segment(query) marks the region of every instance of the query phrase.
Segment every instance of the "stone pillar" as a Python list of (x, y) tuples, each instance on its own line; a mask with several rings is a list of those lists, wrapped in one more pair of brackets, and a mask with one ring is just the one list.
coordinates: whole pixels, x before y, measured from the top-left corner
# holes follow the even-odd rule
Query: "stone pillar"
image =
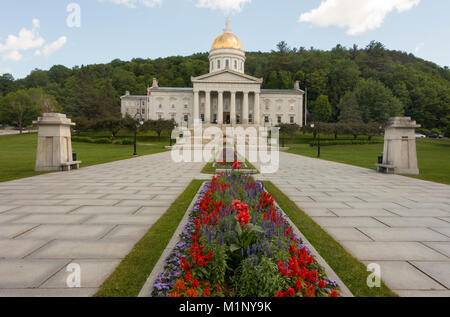
[(411, 174), (415, 175), (419, 174), (416, 147), (415, 129), (421, 127), (414, 121), (412, 121), (410, 117), (394, 117), (389, 120), (385, 128), (385, 138), (383, 158), (383, 163), (378, 165), (378, 170), (384, 172), (392, 172), (396, 174)]
[(224, 106), (223, 91), (219, 91), (218, 94), (218, 117), (217, 115), (218, 120), (218, 124), (222, 125), (223, 123), (223, 113), (224, 109), (223, 108)]
[(194, 98), (193, 113), (193, 117), (194, 123), (196, 119), (200, 119), (200, 113), (199, 96), (199, 91), (194, 91)]
[(249, 123), (249, 93), (245, 91), (244, 93), (243, 102), (243, 115), (242, 122), (244, 125), (248, 125)]
[(33, 123), (39, 125), (38, 136), (38, 140), (35, 171), (60, 171), (66, 169), (70, 169), (71, 165), (76, 165), (76, 169), (81, 162), (73, 162), (72, 154), (71, 133), (70, 128), (76, 125), (67, 118), (65, 114), (51, 113), (45, 113), (43, 116)]
[(231, 120), (230, 120), (232, 125), (235, 125), (236, 123), (236, 93), (237, 92), (233, 91), (231, 93), (231, 109), (230, 114)]
[(261, 121), (260, 123), (260, 93), (255, 92), (254, 112), (254, 124), (259, 125), (260, 125)]
[(206, 94), (205, 101), (205, 123), (209, 125), (211, 122), (211, 93), (210, 91), (206, 91), (205, 94)]

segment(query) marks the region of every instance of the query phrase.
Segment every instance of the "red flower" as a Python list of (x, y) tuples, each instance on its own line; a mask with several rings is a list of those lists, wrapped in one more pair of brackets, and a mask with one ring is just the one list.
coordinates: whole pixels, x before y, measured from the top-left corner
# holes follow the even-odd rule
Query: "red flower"
[(188, 272), (184, 277), (184, 279), (186, 282), (190, 282), (191, 281), (193, 277), (191, 273), (192, 272)]
[(295, 290), (293, 288), (289, 288), (287, 292), (287, 295), (291, 297), (295, 296)]
[(326, 282), (322, 280), (321, 282), (320, 280), (318, 284), (320, 288), (325, 288), (327, 284), (326, 283)]
[(238, 170), (242, 168), (238, 160), (236, 160), (233, 165), (232, 168), (233, 169), (238, 169)]
[(339, 297), (339, 295), (337, 291), (335, 290), (334, 290), (329, 293), (329, 297)]
[(192, 282), (191, 286), (194, 290), (195, 289), (199, 287), (199, 283), (198, 279), (196, 279)]

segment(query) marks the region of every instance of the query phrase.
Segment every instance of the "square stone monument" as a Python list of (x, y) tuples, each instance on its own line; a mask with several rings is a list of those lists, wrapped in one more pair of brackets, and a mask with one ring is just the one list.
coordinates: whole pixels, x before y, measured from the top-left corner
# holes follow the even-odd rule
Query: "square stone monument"
[(383, 163), (378, 165), (378, 171), (386, 173), (419, 175), (416, 145), (415, 129), (421, 127), (414, 121), (412, 121), (410, 117), (394, 117), (389, 120), (385, 128)]
[(64, 114), (52, 113), (45, 113), (43, 117), (39, 117), (37, 121), (32, 123), (39, 125), (38, 136), (38, 140), (35, 171), (61, 171), (79, 168), (80, 161), (73, 161), (71, 137), (71, 127), (76, 125)]

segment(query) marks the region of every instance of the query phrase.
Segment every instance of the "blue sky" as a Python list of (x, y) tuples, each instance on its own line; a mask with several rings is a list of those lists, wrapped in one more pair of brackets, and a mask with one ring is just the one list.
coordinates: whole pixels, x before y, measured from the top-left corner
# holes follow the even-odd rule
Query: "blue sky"
[[(313, 47), (327, 50), (339, 43), (345, 46), (357, 45), (364, 48), (372, 39), (382, 42), (389, 49), (402, 50), (443, 66), (450, 66), (450, 21), (447, 16), (450, 11), (450, 1), (446, 0), (239, 0), (80, 0), (76, 1), (50, 0), (17, 0), (0, 2), (0, 73), (8, 72), (21, 79), (35, 68), (48, 69), (57, 63), (69, 67), (85, 64), (106, 63), (117, 58), (128, 60), (135, 58), (154, 58), (208, 51), (215, 37), (223, 31), (226, 17), (230, 17), (232, 31), (241, 38), (246, 51), (268, 51), (274, 48), (279, 41), (283, 40), (293, 47)], [(70, 3), (77, 3), (81, 9), (81, 27), (69, 27), (66, 20), (69, 14), (66, 9)]]

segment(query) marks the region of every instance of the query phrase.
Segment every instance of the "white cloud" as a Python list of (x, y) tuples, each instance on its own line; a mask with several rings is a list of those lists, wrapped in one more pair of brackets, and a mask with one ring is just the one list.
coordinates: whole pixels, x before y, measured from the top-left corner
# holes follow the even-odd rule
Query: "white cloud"
[[(31, 29), (23, 28), (20, 30), (18, 35), (9, 35), (4, 44), (0, 43), (0, 54), (4, 60), (17, 62), (21, 60), (23, 56), (22, 53), (29, 50), (35, 49), (35, 55), (41, 55), (48, 56), (63, 46), (67, 42), (67, 38), (63, 36), (56, 41), (50, 44), (44, 46), (45, 42), (44, 38), (39, 34), (40, 22), (38, 19), (32, 19), (32, 25), (33, 25)], [(42, 51), (39, 49), (43, 47)]]
[(136, 8), (137, 4), (141, 4), (147, 7), (151, 7), (160, 6), (162, 5), (163, 0), (97, 0), (100, 2), (111, 2), (118, 5), (123, 5), (129, 8)]
[(39, 20), (33, 18), (33, 28), (31, 29), (22, 28), (19, 32), (18, 36), (14, 35), (9, 35), (6, 40), (7, 41), (3, 44), (0, 43), (0, 52), (5, 60), (14, 61), (18, 61), (22, 59), (21, 51), (25, 51), (36, 48), (40, 47), (44, 44), (45, 40), (39, 35), (38, 30), (40, 26)]
[(325, 27), (333, 25), (340, 27), (347, 28), (347, 34), (351, 35), (355, 35), (378, 28), (382, 25), (385, 17), (391, 12), (395, 10), (401, 13), (409, 10), (420, 3), (420, 0), (331, 0), (323, 0), (319, 7), (301, 15), (300, 22), (310, 22), (315, 25)]
[(64, 36), (63, 36), (59, 38), (59, 39), (52, 43), (44, 46), (44, 47), (41, 52), (41, 50), (37, 50), (35, 51), (35, 55), (39, 55), (37, 56), (43, 55), (47, 57), (64, 46), (67, 42), (67, 38)]
[(241, 12), (245, 4), (249, 3), (253, 0), (197, 0), (197, 7), (204, 8), (209, 8), (214, 10), (219, 9), (225, 12), (226, 13), (237, 13)]

